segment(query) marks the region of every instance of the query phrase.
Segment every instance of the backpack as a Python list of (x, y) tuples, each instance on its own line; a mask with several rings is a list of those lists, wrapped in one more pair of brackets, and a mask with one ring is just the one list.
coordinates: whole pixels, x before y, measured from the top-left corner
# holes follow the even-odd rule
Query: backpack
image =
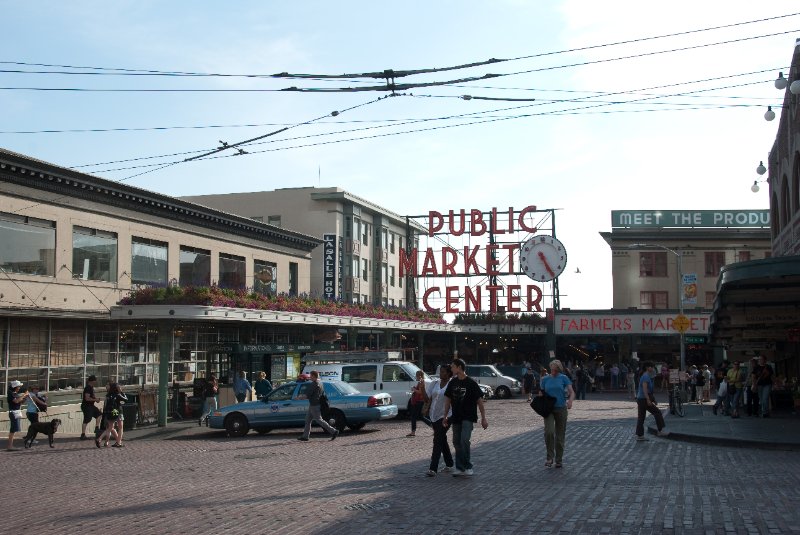
[(320, 388), (322, 389), (319, 400), (320, 404), (320, 412), (323, 418), (327, 418), (327, 415), (330, 410), (329, 400), (323, 388), (320, 384)]

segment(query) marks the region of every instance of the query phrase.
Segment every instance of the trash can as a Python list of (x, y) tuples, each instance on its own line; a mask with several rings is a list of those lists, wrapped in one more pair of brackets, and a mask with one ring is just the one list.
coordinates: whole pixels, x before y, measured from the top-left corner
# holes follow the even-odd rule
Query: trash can
[(136, 396), (128, 395), (128, 401), (123, 404), (121, 408), (124, 419), (123, 428), (126, 431), (135, 429), (136, 427), (138, 415), (138, 399)]

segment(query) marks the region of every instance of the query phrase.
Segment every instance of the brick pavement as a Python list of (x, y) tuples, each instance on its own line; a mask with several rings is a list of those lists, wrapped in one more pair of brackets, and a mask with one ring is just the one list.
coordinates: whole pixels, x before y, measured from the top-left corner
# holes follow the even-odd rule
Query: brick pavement
[(632, 439), (636, 412), (632, 402), (607, 396), (576, 403), (569, 419), (564, 469), (545, 468), (541, 421), (521, 399), (488, 401), (489, 430), (476, 430), (472, 441), (476, 475), (468, 480), (449, 476), (425, 477), (431, 445), (429, 431), (424, 430), (415, 438), (406, 438), (409, 421), (393, 421), (370, 424), (361, 432), (345, 434), (333, 443), (317, 432), (307, 444), (295, 440), (299, 432), (290, 430), (230, 439), (204, 428), (184, 427), (167, 435), (139, 433), (122, 449), (96, 449), (92, 442), (60, 439), (53, 450), (41, 445), (30, 451), (0, 452), (0, 463), (7, 482), (0, 495), (9, 504), (11, 488), (28, 489), (12, 500), (19, 505), (15, 524), (27, 531), (83, 532), (120, 531), (145, 534), (200, 533), (403, 533), (558, 533), (703, 534), (800, 533), (800, 513), (795, 505), (800, 476), (800, 453), (723, 447), (655, 438), (639, 444)]

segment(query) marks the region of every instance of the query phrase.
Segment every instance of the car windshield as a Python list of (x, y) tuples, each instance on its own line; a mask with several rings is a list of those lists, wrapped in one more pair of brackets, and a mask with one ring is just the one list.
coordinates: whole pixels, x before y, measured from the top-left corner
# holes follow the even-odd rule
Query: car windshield
[(341, 382), (331, 382), (330, 384), (343, 395), (360, 394), (360, 392), (350, 384)]
[[(412, 378), (415, 378), (418, 371), (421, 371), (420, 368), (413, 364), (409, 363), (405, 363), (401, 365), (401, 366), (406, 373)], [(431, 380), (429, 376), (423, 372), (425, 380)]]

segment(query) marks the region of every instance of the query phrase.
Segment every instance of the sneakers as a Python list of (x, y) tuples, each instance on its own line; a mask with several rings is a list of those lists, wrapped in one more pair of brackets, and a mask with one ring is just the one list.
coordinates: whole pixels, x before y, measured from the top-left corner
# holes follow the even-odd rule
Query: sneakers
[(460, 469), (456, 469), (452, 472), (452, 476), (455, 477), (461, 477), (465, 475), (465, 471), (459, 470)]
[(638, 436), (637, 434), (636, 439), (638, 441), (646, 441), (648, 440), (646, 436), (642, 435), (643, 436)]
[(454, 471), (454, 467), (450, 466), (447, 466), (442, 469), (443, 474), (444, 473), (451, 473)]
[(298, 437), (298, 439), (296, 440), (305, 442), (309, 441), (309, 438), (300, 436), (302, 437)]
[(331, 436), (330, 440), (332, 441), (334, 440), (338, 437), (339, 433), (339, 431), (337, 430), (335, 430), (335, 433)]
[(81, 434), (80, 436), (80, 440), (88, 440), (88, 436), (87, 438), (86, 434)]
[(670, 435), (670, 431), (661, 429), (661, 431), (657, 432), (657, 436), (662, 437), (667, 437)]
[(473, 469), (465, 469), (463, 473), (464, 476), (473, 476), (474, 472)]
[(437, 472), (429, 469), (429, 470), (426, 471), (425, 475), (429, 477), (435, 477), (437, 474)]

